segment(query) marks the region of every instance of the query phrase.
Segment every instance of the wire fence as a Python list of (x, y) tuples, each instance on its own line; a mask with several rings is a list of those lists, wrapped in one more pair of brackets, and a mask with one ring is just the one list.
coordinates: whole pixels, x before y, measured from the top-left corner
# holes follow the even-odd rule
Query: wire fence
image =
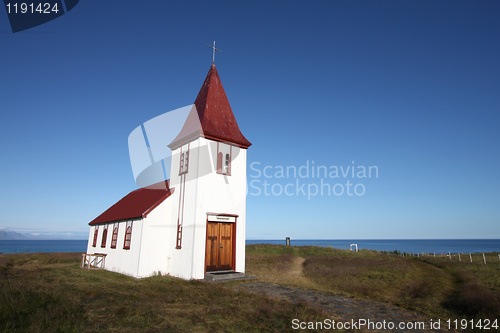
[(433, 258), (444, 261), (464, 263), (479, 264), (487, 265), (488, 264), (500, 264), (500, 253), (470, 253), (472, 252), (464, 253), (459, 252), (453, 253), (449, 250), (448, 253), (438, 252), (440, 253), (432, 252), (418, 252), (414, 253), (402, 252), (396, 250), (392, 252), (385, 252), (385, 253), (402, 257)]

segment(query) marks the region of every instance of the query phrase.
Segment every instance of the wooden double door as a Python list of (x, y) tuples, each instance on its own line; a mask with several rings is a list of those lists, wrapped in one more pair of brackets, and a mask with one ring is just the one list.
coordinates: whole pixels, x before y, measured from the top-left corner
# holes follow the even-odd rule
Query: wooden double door
[(229, 270), (234, 270), (235, 262), (235, 223), (219, 222), (207, 222), (206, 253), (206, 271)]

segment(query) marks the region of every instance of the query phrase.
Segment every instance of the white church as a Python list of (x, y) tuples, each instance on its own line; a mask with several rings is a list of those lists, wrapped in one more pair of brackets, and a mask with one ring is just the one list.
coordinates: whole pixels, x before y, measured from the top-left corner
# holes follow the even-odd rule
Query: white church
[(170, 179), (166, 181), (132, 191), (88, 224), (90, 228), (87, 251), (82, 260), (82, 266), (97, 267), (139, 278), (147, 277), (156, 274), (169, 275), (186, 279), (204, 279), (206, 272), (223, 271), (245, 272), (246, 174), (246, 151), (251, 144), (240, 131), (220, 80), (216, 67), (213, 63), (182, 129), (168, 146), (172, 151)]

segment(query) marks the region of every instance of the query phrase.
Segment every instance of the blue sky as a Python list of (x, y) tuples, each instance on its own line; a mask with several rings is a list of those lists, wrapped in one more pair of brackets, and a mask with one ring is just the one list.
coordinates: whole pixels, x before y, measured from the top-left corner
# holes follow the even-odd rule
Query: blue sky
[[(468, 1), (207, 1), (172, 3), (160, 0), (136, 1), (90, 0), (81, 2), (67, 14), (39, 27), (13, 34), (5, 13), (0, 13), (1, 64), (2, 68), (0, 111), (3, 128), (0, 135), (2, 187), (0, 194), (0, 227), (22, 232), (70, 232), (81, 238), (88, 233), (87, 223), (135, 187), (126, 141), (132, 129), (160, 114), (193, 103), (212, 62), (211, 50), (204, 45), (215, 40), (223, 53), (216, 56), (217, 69), (242, 132), (253, 144), (248, 151), (248, 180), (266, 181), (254, 169), (312, 165), (329, 167), (377, 166), (378, 178), (328, 178), (323, 181), (345, 187), (346, 181), (364, 186), (364, 195), (277, 195), (255, 195), (251, 188), (247, 201), (247, 239), (280, 239), (287, 236), (298, 239), (427, 238), (498, 238), (500, 234), (500, 179), (498, 175), (500, 134), (500, 2)], [(267, 178), (276, 190), (295, 183), (297, 178)], [(320, 179), (297, 179), (313, 187)]]

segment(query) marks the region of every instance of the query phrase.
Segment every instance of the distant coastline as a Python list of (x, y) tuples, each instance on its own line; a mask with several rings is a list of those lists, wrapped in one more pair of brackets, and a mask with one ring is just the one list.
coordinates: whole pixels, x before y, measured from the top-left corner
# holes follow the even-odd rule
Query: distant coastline
[(80, 232), (50, 232), (46, 231), (42, 232), (27, 232), (23, 233), (4, 228), (0, 226), (0, 241), (9, 240), (83, 240), (88, 237), (88, 233)]

